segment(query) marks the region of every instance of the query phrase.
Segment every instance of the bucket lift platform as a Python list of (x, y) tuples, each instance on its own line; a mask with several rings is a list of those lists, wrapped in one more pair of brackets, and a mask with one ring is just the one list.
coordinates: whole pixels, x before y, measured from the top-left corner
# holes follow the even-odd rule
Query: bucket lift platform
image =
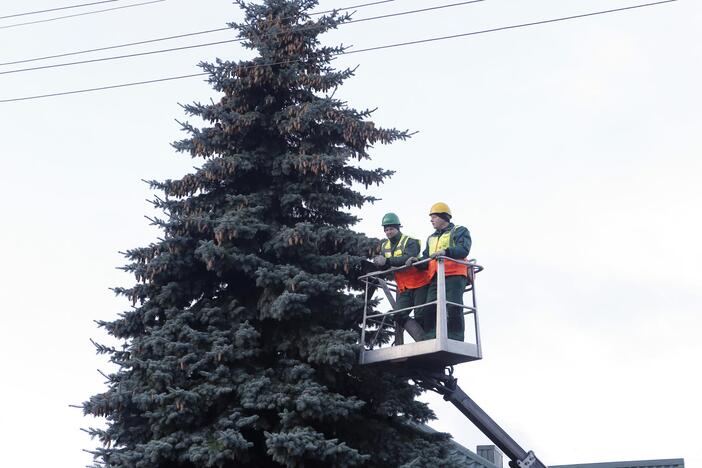
[[(419, 306), (396, 310), (394, 295), (397, 287), (391, 279), (394, 272), (414, 267), (403, 267), (369, 273), (359, 278), (366, 283), (366, 297), (361, 334), (362, 349), (360, 353), (360, 364), (366, 365), (391, 366), (403, 363), (412, 367), (440, 369), (457, 364), (481, 359), (482, 355), (475, 290), (475, 275), (483, 269), (475, 260), (467, 261), (456, 260), (441, 256), (437, 258), (437, 300)], [(422, 307), (432, 307), (437, 311), (436, 338), (401, 344), (391, 343), (391, 337), (395, 331), (395, 315), (408, 312)], [(446, 261), (461, 263), (468, 267), (468, 285), (464, 293), (468, 293), (468, 300), (464, 305), (447, 302), (445, 291), (445, 269), (444, 265)], [(448, 338), (447, 319), (447, 305), (454, 305), (462, 308), (465, 317), (473, 320), (466, 320), (466, 342)], [(383, 313), (377, 313), (370, 307), (373, 295), (378, 288), (382, 290), (393, 310)], [(431, 261), (427, 259), (415, 264), (421, 264)]]
[[(396, 291), (396, 287), (387, 277), (407, 267), (373, 272), (359, 278), (366, 283), (366, 297), (361, 335), (360, 365), (385, 366), (398, 375), (411, 380), (424, 389), (434, 391), (450, 402), (509, 457), (510, 468), (547, 468), (532, 451), (526, 451), (513, 439), (457, 385), (457, 379), (453, 377), (453, 365), (481, 359), (482, 355), (475, 292), (475, 275), (483, 269), (472, 260), (468, 262), (459, 261), (443, 257), (437, 257), (437, 300), (426, 304), (398, 310), (392, 293)], [(436, 307), (436, 339), (418, 340), (412, 343), (390, 343), (395, 333), (395, 314), (411, 311), (414, 307)], [(446, 301), (445, 288), (445, 271), (444, 264), (448, 260), (468, 265), (468, 286), (465, 291), (471, 294), (467, 305), (454, 304)], [(472, 340), (465, 342), (449, 339), (447, 335), (447, 304), (462, 307), (465, 316), (472, 316)], [(381, 288), (393, 310), (385, 313), (375, 313), (373, 306), (376, 302), (372, 299), (375, 291)]]

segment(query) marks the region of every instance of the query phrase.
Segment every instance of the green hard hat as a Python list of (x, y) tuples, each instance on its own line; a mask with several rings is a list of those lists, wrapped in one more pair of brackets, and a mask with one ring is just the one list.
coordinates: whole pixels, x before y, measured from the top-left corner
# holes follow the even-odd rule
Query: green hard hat
[(381, 221), (382, 226), (395, 225), (401, 225), (400, 220), (398, 216), (394, 213), (388, 213), (383, 216), (382, 221), (382, 223)]

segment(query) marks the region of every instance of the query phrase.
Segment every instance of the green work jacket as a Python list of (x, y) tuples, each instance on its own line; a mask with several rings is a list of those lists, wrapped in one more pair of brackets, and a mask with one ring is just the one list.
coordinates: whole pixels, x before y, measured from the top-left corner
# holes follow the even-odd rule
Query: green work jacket
[[(418, 257), (420, 253), (420, 242), (416, 239), (409, 237), (408, 238), (400, 255), (396, 256), (392, 255), (387, 258), (386, 267), (395, 267), (404, 266), (407, 260), (411, 257)], [(398, 231), (397, 235), (384, 241), (381, 245), (381, 247), (385, 245), (388, 240), (390, 241), (390, 251), (395, 251), (402, 237), (402, 233)]]
[(430, 256), (429, 247), (429, 239), (433, 237), (438, 237), (447, 232), (452, 230), (449, 247), (446, 248), (446, 256), (450, 258), (459, 259), (463, 259), (468, 256), (472, 243), (471, 237), (468, 229), (462, 226), (457, 226), (450, 222), (449, 225), (443, 229), (435, 231), (429, 238), (422, 255), (423, 258), (427, 258)]

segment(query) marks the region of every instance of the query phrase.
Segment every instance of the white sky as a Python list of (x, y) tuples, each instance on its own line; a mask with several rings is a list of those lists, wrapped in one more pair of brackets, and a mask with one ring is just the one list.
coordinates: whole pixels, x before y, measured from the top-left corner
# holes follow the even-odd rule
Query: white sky
[[(485, 359), (456, 368), (461, 386), (525, 448), (533, 449), (546, 464), (685, 457), (688, 467), (702, 466), (699, 438), (702, 278), (701, 165), (702, 2), (683, 0), (661, 6), (403, 48), (339, 57), (338, 67), (360, 65), (356, 75), (338, 94), (356, 108), (377, 107), (376, 123), (420, 131), (411, 141), (374, 149), (375, 164), (399, 171), (388, 184), (372, 192), (384, 200), (363, 210), (359, 230), (381, 237), (379, 221), (384, 211), (398, 212), (408, 233), (424, 239), (430, 232), (427, 208), (439, 199), (450, 204), (457, 222), (470, 228), (474, 242), (472, 255), (487, 268), (477, 279)], [(95, 368), (106, 368), (104, 358), (94, 356), (89, 338), (106, 340), (92, 320), (112, 318), (129, 305), (106, 288), (131, 284), (132, 279), (114, 268), (124, 263), (118, 251), (147, 244), (158, 235), (141, 215), (150, 213), (144, 179), (177, 177), (199, 162), (175, 154), (169, 143), (183, 136), (175, 119), (184, 117), (178, 104), (217, 97), (200, 78), (100, 92), (1, 104), (0, 243), (4, 246), (0, 283), (1, 441), (6, 466), (84, 466), (91, 458), (80, 450), (95, 446), (79, 428), (96, 423), (68, 407), (105, 388)], [(0, 20), (1, 62), (215, 28), (241, 16), (227, 0), (171, 1), (37, 25), (1, 29), (4, 25), (75, 12)], [(327, 36), (327, 40), (363, 48), (632, 5), (634, 0), (488, 0), (483, 3), (422, 14), (349, 25)], [(0, 99), (196, 73), (199, 59), (244, 58), (240, 45), (228, 45), (94, 64), (0, 76)], [(440, 418), (434, 425), (468, 447), (489, 443), (459, 412), (438, 397), (428, 397)], [(442, 0), (402, 0), (357, 11), (358, 18), (448, 3)], [(227, 32), (90, 55), (96, 57), (228, 39), (232, 33)], [(57, 0), (3, 2), (0, 15), (66, 5)], [(322, 0), (319, 10), (365, 2)], [(0, 72), (21, 66), (0, 66)]]

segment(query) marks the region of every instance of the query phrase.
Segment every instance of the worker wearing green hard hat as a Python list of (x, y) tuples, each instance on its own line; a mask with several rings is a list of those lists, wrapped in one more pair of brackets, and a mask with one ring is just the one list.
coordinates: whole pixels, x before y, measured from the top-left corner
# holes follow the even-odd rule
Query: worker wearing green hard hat
[[(448, 257), (444, 261), (446, 300), (455, 304), (463, 305), (463, 294), (468, 282), (468, 266), (449, 260), (454, 259), (465, 261), (470, 251), (472, 241), (468, 229), (453, 223), (451, 210), (446, 203), (438, 202), (431, 206), (429, 211), (430, 221), (435, 231), (428, 239), (421, 258), (429, 258), (434, 259), (427, 264), (427, 272), (431, 280), (427, 291), (426, 304), (437, 300), (437, 257)], [(465, 328), (463, 307), (455, 305), (447, 305), (447, 318), (448, 338), (463, 341)], [(428, 339), (434, 338), (436, 333), (436, 306), (427, 306), (415, 312), (416, 319), (424, 329)]]
[[(403, 344), (403, 329), (406, 329), (415, 340), (424, 339), (423, 330), (418, 326), (417, 322), (409, 318), (411, 307), (425, 303), (427, 288), (430, 278), (426, 272), (411, 266), (394, 273), (394, 278), (397, 285), (396, 310), (405, 309), (409, 310), (395, 315), (396, 327), (395, 345)], [(373, 258), (373, 263), (378, 267), (383, 268), (404, 267), (410, 258), (416, 258), (421, 250), (420, 241), (404, 234), (400, 231), (401, 225), (399, 217), (394, 213), (388, 213), (383, 216), (381, 223), (387, 239), (381, 245), (380, 254)]]
[(382, 219), (381, 224), (383, 227), (390, 226), (394, 226), (398, 228), (401, 227), (401, 224), (398, 216), (394, 213), (389, 213), (385, 214)]

